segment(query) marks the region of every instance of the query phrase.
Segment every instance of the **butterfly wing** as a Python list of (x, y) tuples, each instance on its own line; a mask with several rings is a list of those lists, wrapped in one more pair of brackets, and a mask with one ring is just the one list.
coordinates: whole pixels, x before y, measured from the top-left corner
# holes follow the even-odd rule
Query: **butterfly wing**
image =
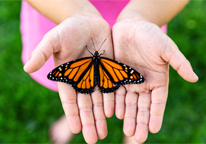
[(94, 83), (94, 66), (93, 62), (92, 57), (87, 57), (85, 58), (84, 58), (72, 61), (61, 65), (57, 67), (53, 70), (47, 75), (47, 78), (54, 81), (65, 82), (63, 83), (71, 84), (74, 89), (79, 92), (82, 93), (92, 93), (95, 86)]
[[(100, 64), (103, 70), (107, 75), (111, 81), (114, 84), (119, 86), (127, 84), (139, 84), (144, 82), (144, 79), (142, 75), (132, 68), (122, 63), (118, 62), (114, 60), (103, 57), (101, 57), (100, 62)], [(101, 84), (101, 81), (100, 82)]]
[(100, 78), (99, 85), (98, 85), (100, 89), (101, 92), (104, 93), (108, 93), (113, 92), (119, 88), (120, 87), (119, 85), (115, 85), (111, 80), (110, 78), (104, 69), (103, 69), (101, 64), (99, 64), (99, 72)]

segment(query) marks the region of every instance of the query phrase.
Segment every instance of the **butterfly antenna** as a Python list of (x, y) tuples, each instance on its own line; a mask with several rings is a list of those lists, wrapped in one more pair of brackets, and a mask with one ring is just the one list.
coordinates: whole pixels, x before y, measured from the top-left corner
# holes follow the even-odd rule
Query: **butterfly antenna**
[(105, 39), (98, 50), (99, 51), (106, 40), (107, 39)]
[(91, 38), (94, 48), (95, 52), (96, 51), (94, 43), (92, 37)]
[(87, 47), (87, 46), (86, 44), (86, 48), (91, 55), (93, 55), (93, 53), (91, 53)]
[(105, 50), (102, 51), (104, 52), (100, 54), (100, 56), (104, 54), (105, 52)]

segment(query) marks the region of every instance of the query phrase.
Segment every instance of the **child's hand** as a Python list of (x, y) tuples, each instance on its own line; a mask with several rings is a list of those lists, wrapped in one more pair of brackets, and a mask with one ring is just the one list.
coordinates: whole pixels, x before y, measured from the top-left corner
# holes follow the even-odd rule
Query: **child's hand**
[[(105, 56), (112, 58), (113, 52), (111, 37), (111, 32), (110, 27), (106, 21), (99, 16), (94, 15), (90, 14), (91, 15), (77, 15), (73, 17), (67, 19), (46, 34), (42, 40), (36, 48), (32, 53), (29, 62), (25, 65), (24, 70), (29, 73), (36, 71), (44, 65), (44, 64), (52, 54), (54, 58), (55, 66), (58, 66), (64, 63), (80, 58), (88, 56), (92, 56), (86, 49), (85, 45), (88, 45), (88, 49), (92, 52), (94, 52), (94, 48), (91, 42), (91, 37), (94, 38), (94, 42), (97, 50), (105, 38), (108, 39), (104, 45), (105, 52)], [(101, 95), (100, 91), (96, 91), (91, 94), (81, 94), (76, 92), (71, 85), (59, 82), (58, 83), (58, 88), (63, 107), (69, 126), (70, 130), (74, 133), (78, 133), (82, 130), (84, 138), (87, 143), (96, 143), (98, 139), (102, 139), (106, 137), (107, 131), (106, 117), (111, 117), (114, 112), (114, 93), (106, 94)], [(48, 72), (52, 70), (48, 70)]]
[(120, 87), (116, 92), (116, 106), (115, 110), (116, 116), (120, 119), (124, 119), (124, 125), (123, 132), (128, 136), (132, 136), (134, 135), (137, 142), (144, 142), (147, 138), (148, 130), (153, 133), (157, 133), (161, 128), (166, 102), (168, 93), (169, 71), (169, 64), (177, 71), (179, 75), (187, 81), (191, 82), (195, 82), (199, 79), (193, 71), (191, 66), (189, 62), (179, 50), (173, 41), (164, 33), (163, 33), (159, 27), (145, 20), (136, 20), (132, 18), (125, 18), (118, 21), (112, 29), (113, 35), (114, 51), (115, 59), (132, 67), (142, 74), (145, 78), (145, 82), (139, 85), (135, 84), (127, 85)]

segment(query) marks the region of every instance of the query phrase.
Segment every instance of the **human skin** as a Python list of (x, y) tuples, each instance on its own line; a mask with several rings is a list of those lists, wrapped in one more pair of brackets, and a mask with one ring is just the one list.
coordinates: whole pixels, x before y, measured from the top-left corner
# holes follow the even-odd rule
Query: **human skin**
[[(104, 57), (113, 58), (131, 66), (140, 72), (146, 79), (145, 83), (138, 85), (129, 85), (122, 87), (115, 92), (116, 104), (114, 107), (114, 93), (105, 94), (101, 94), (99, 90), (95, 90), (92, 94), (81, 94), (76, 92), (71, 85), (58, 82), (59, 95), (66, 115), (70, 130), (74, 133), (78, 133), (82, 130), (86, 143), (95, 143), (98, 139), (102, 139), (106, 137), (107, 133), (106, 117), (112, 117), (115, 108), (116, 116), (121, 119), (124, 118), (124, 133), (128, 136), (135, 136), (136, 142), (141, 142), (146, 141), (148, 130), (154, 133), (158, 132), (161, 126), (168, 90), (168, 69), (169, 63), (175, 68), (182, 77), (191, 82), (195, 82), (197, 78), (193, 72), (189, 63), (186, 59), (180, 52), (174, 42), (165, 35), (158, 27), (167, 22), (182, 9), (185, 3), (176, 3), (177, 6), (170, 8), (174, 10), (164, 9), (171, 6), (170, 2), (164, 4), (164, 8), (162, 8), (162, 3), (157, 0), (156, 7), (152, 7), (152, 3), (138, 0), (136, 1), (131, 1), (119, 16), (117, 22), (113, 28), (111, 35), (111, 30), (108, 24), (90, 2), (86, 0), (70, 0), (54, 1), (38, 0), (34, 1), (27, 0), (34, 8), (59, 25), (47, 33), (31, 55), (29, 62), (25, 65), (24, 70), (29, 73), (33, 72), (41, 68), (48, 58), (53, 54), (55, 66), (59, 65), (72, 60), (87, 56), (91, 56), (85, 48), (87, 44), (91, 52), (93, 50), (90, 38), (93, 38), (97, 49), (105, 38), (107, 40), (103, 47), (105, 51)], [(156, 18), (161, 15), (160, 19)], [(151, 11), (154, 15), (150, 15)], [(190, 75), (189, 79), (186, 75)], [(137, 109), (137, 102), (138, 104), (138, 112)], [(112, 36), (114, 45), (112, 43)]]
[(199, 79), (194, 72), (189, 62), (179, 50), (175, 43), (164, 33), (162, 31), (159, 27), (165, 24), (171, 19), (183, 8), (187, 1), (172, 1), (152, 0), (143, 1), (141, 0), (132, 0), (125, 8), (118, 17), (117, 21), (112, 30), (114, 47), (114, 55), (115, 59), (131, 66), (141, 73), (145, 78), (145, 82), (140, 85), (129, 85), (123, 86), (115, 92), (115, 103), (116, 101), (115, 110), (116, 116), (120, 119), (124, 119), (124, 125), (123, 130), (126, 136), (134, 136), (135, 140), (140, 143), (144, 142), (147, 138), (148, 132), (157, 133), (160, 129), (162, 124), (164, 111), (168, 94), (169, 72), (169, 64), (176, 70), (181, 77), (190, 82), (195, 82)]
[[(59, 25), (47, 33), (32, 53), (30, 59), (26, 65), (24, 66), (24, 70), (29, 73), (37, 70), (42, 67), (48, 58), (53, 54), (55, 66), (83, 57), (92, 56), (86, 49), (85, 45), (88, 45), (88, 49), (94, 53), (94, 49), (91, 40), (91, 36), (94, 40), (94, 43), (97, 49), (99, 48), (102, 42), (102, 38), (106, 39), (108, 40), (104, 43), (105, 57), (113, 58), (113, 49), (111, 37), (111, 30), (109, 25), (101, 16), (98, 11), (94, 8), (92, 4), (87, 1), (86, 0), (79, 4), (79, 0), (77, 0), (78, 5), (76, 8), (72, 6), (69, 10), (68, 15), (63, 17), (57, 15), (53, 17), (49, 17), (53, 14), (55, 15), (58, 11), (61, 12), (61, 10), (64, 6), (54, 12), (54, 7), (58, 5), (58, 1), (52, 1), (49, 6), (46, 5), (47, 1), (35, 1), (31, 0), (33, 1), (28, 1), (31, 5), (38, 8), (36, 9), (44, 14), (49, 13), (49, 16), (48, 17)], [(64, 83), (58, 82), (58, 88), (60, 97), (70, 130), (74, 133), (78, 133), (82, 130), (84, 138), (87, 143), (96, 143), (97, 140), (105, 138), (107, 134), (107, 130), (106, 117), (111, 117), (114, 112), (114, 93), (103, 94), (97, 90), (91, 94), (84, 94), (78, 93), (74, 90), (72, 86)], [(61, 1), (63, 5), (67, 5), (67, 10), (70, 5), (71, 7), (70, 1), (66, 0), (63, 2)], [(45, 13), (45, 9), (49, 10), (52, 9), (52, 11), (48, 12), (47, 10)], [(46, 7), (37, 7), (39, 5), (43, 5)], [(73, 8), (75, 12), (71, 12)]]

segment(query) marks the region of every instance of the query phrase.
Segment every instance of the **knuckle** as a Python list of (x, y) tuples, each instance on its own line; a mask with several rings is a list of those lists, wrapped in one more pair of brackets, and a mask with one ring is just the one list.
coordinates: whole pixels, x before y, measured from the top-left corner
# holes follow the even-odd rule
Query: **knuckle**
[(154, 99), (152, 102), (152, 104), (159, 105), (165, 105), (166, 103), (167, 102), (161, 99)]
[(138, 112), (144, 113), (149, 112), (150, 108), (148, 107), (138, 107)]
[(78, 115), (78, 109), (76, 105), (76, 100), (71, 99), (69, 100), (63, 101), (62, 104), (64, 111), (66, 116), (73, 116)]
[(62, 101), (63, 106), (64, 105), (71, 105), (76, 104), (76, 99), (68, 99), (64, 101)]
[(45, 52), (40, 49), (39, 50), (39, 51), (42, 55), (45, 62), (48, 60), (49, 56), (47, 56)]
[(124, 105), (125, 103), (124, 102), (120, 102), (119, 100), (119, 102), (115, 101), (115, 105)]
[(126, 106), (128, 107), (137, 106), (137, 103), (133, 102), (126, 102)]
[(152, 101), (151, 111), (151, 115), (154, 115), (159, 116), (163, 115), (166, 103), (166, 102), (160, 99), (155, 99), (157, 100)]
[(88, 114), (92, 112), (92, 107), (90, 106), (82, 106), (81, 108), (80, 106), (80, 111), (84, 113)]
[(147, 107), (140, 107), (142, 108), (138, 108), (137, 122), (140, 123), (148, 124), (149, 120), (149, 110), (151, 110)]
[(141, 124), (144, 125), (149, 126), (148, 122), (142, 121), (137, 121), (137, 124)]
[(97, 102), (92, 105), (95, 107), (103, 107), (103, 106), (102, 102)]

